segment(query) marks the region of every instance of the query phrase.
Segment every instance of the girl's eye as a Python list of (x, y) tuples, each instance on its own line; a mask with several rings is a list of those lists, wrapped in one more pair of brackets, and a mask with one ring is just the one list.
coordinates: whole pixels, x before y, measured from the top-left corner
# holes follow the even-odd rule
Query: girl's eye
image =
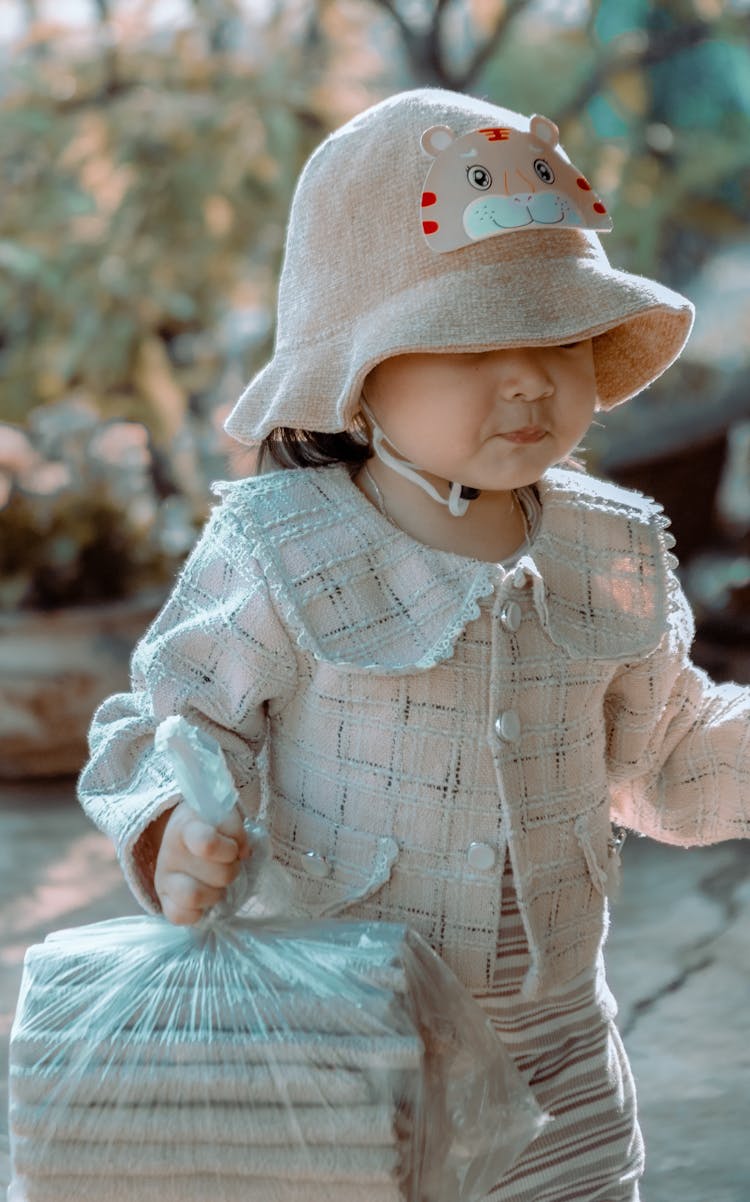
[(476, 164), (467, 169), (467, 175), (469, 183), (474, 187), (481, 190), (486, 190), (492, 185), (492, 178), (490, 172), (483, 166)]
[(533, 166), (535, 172), (540, 180), (547, 184), (551, 184), (555, 181), (555, 176), (553, 171), (549, 164), (546, 160), (540, 158), (535, 160)]

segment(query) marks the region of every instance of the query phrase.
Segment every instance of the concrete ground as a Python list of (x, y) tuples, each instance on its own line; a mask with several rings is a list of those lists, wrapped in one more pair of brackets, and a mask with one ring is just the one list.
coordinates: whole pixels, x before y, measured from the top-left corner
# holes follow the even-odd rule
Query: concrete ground
[[(620, 1024), (639, 1087), (641, 1117), (648, 1150), (648, 1168), (643, 1187), (643, 1202), (749, 1202), (750, 1193), (750, 842), (684, 851), (630, 837), (623, 853), (623, 886), (615, 908), (608, 955), (610, 983), (620, 1003)], [(138, 911), (123, 883), (108, 842), (91, 826), (76, 805), (71, 781), (0, 786), (0, 1194), (9, 1180), (7, 1122), (7, 1047), (26, 947), (52, 930)]]

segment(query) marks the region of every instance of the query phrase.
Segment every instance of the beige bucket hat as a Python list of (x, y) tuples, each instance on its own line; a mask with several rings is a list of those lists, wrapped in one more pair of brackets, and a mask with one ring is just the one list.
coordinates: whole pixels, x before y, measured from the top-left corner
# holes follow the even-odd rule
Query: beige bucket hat
[(652, 280), (612, 268), (596, 234), (611, 227), (606, 208), (556, 142), (557, 128), (547, 118), (528, 118), (485, 101), (440, 89), (420, 89), (397, 94), (364, 111), (325, 139), (305, 165), (293, 199), (279, 289), (276, 340), (273, 358), (248, 384), (227, 419), (225, 430), (240, 442), (254, 442), (279, 425), (331, 433), (346, 429), (357, 411), (364, 377), (377, 362), (401, 353), (475, 351), (514, 346), (551, 344), (593, 336), (599, 404), (607, 410), (646, 388), (677, 358), (688, 337), (695, 310), (686, 298)]

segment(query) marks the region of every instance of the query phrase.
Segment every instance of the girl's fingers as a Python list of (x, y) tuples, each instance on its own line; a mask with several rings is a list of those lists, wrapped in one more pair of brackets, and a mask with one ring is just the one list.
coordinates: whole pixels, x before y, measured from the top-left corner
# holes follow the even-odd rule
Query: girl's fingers
[(215, 889), (223, 890), (234, 881), (240, 871), (241, 865), (235, 854), (235, 859), (230, 863), (211, 861), (207, 859), (191, 856), (182, 858), (175, 866), (175, 870), (183, 873), (200, 884)]
[(176, 925), (189, 925), (197, 922), (204, 912), (223, 898), (227, 887), (236, 879), (241, 867), (241, 861), (249, 856), (250, 852), (242, 817), (237, 807), (217, 829), (201, 819), (182, 802), (171, 814), (165, 826), (154, 874), (154, 885), (166, 918)]
[(248, 838), (244, 825), (244, 817), (236, 805), (229, 815), (217, 828), (219, 832), (235, 840), (239, 850), (240, 857), (244, 859), (248, 857), (250, 853)]
[(218, 828), (214, 828), (196, 817), (187, 822), (182, 833), (183, 842), (190, 853), (199, 859), (222, 864), (230, 864), (237, 860), (240, 854), (239, 837), (233, 837), (225, 832), (227, 828), (226, 823)]
[(180, 870), (156, 871), (155, 886), (165, 917), (175, 925), (191, 925), (200, 919), (206, 910), (224, 898), (227, 886), (234, 880), (240, 869), (239, 860), (231, 865), (213, 864), (193, 858), (180, 860)]
[(160, 898), (162, 906), (162, 913), (167, 920), (174, 925), (193, 925), (200, 920), (203, 916), (204, 911), (200, 909), (190, 909), (184, 908), (172, 902), (168, 895), (164, 895)]
[[(160, 896), (164, 913), (171, 921), (185, 924), (196, 921), (204, 911), (222, 900), (224, 890), (206, 884), (184, 873), (174, 872), (167, 874)], [(177, 918), (172, 915), (182, 916)]]

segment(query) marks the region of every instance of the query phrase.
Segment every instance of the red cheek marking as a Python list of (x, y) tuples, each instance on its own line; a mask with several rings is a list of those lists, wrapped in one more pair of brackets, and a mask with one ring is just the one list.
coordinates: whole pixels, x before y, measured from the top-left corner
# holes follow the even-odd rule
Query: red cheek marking
[(439, 224), (434, 221), (423, 221), (423, 229), (425, 234), (432, 234), (436, 232), (439, 228)]
[(586, 191), (591, 190), (591, 186), (587, 180), (583, 177), (578, 177), (576, 181), (579, 188)]
[(600, 202), (598, 202), (593, 205), (594, 211), (601, 214), (606, 214), (607, 211), (605, 206)]
[(422, 207), (428, 207), (436, 203), (437, 198), (435, 193), (431, 192), (423, 192), (421, 203)]

